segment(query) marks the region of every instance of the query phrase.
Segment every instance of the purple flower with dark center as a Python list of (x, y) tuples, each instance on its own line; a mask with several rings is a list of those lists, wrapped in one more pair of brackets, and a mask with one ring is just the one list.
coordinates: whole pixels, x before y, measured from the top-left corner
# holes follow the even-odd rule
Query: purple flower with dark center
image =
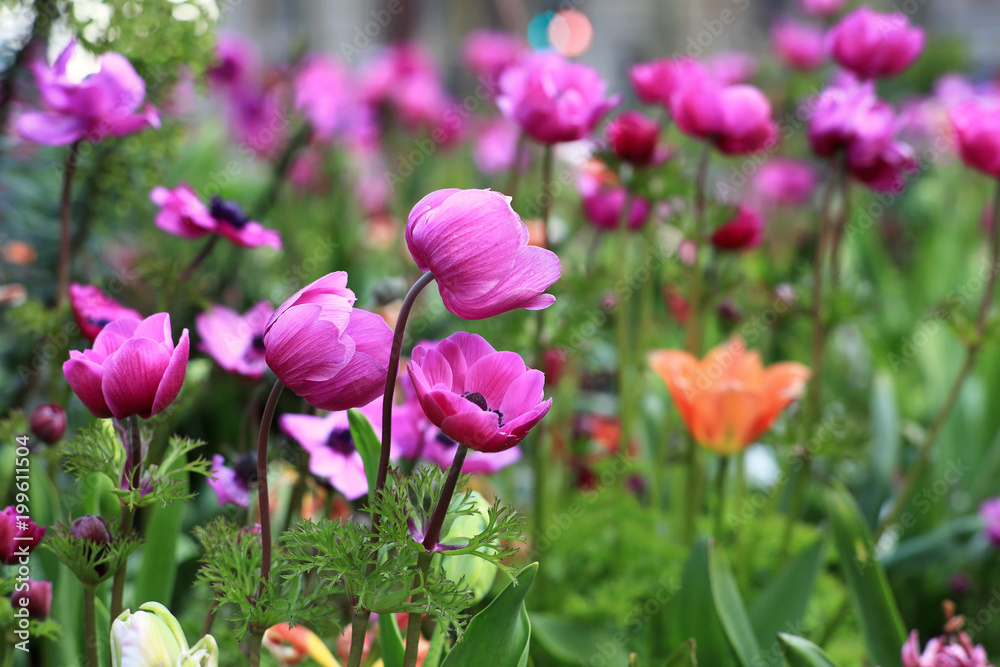
[[(368, 493), (368, 484), (363, 462), (351, 435), (349, 419), (347, 411), (336, 411), (324, 417), (300, 414), (284, 414), (279, 419), (279, 426), (284, 433), (298, 442), (309, 455), (309, 470), (315, 475), (325, 479), (349, 500), (354, 500)], [(382, 401), (381, 396), (360, 409), (372, 425), (377, 438), (381, 439), (381, 423)]]
[(161, 208), (155, 219), (156, 226), (174, 235), (188, 239), (197, 239), (212, 233), (220, 235), (239, 247), (255, 247), (267, 245), (281, 250), (282, 245), (279, 232), (264, 227), (258, 222), (250, 220), (236, 202), (224, 200), (215, 195), (207, 208), (188, 184), (183, 183), (172, 189), (158, 186), (151, 191), (150, 199)]
[(255, 452), (247, 452), (238, 459), (232, 468), (225, 466), (225, 457), (219, 454), (213, 456), (211, 475), (207, 478), (208, 483), (215, 493), (221, 506), (231, 503), (244, 508), (249, 507), (249, 496), (251, 487), (257, 480), (257, 456)]
[(257, 303), (243, 315), (223, 306), (215, 305), (206, 313), (199, 314), (196, 318), (196, 329), (201, 339), (200, 349), (209, 354), (226, 371), (252, 378), (260, 378), (267, 368), (263, 340), (264, 329), (275, 308), (266, 300)]

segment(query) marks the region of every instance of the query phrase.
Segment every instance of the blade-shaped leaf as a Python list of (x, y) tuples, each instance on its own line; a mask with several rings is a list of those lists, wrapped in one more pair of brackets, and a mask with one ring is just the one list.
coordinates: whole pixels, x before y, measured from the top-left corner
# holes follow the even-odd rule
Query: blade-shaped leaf
[(369, 490), (374, 489), (379, 465), (381, 444), (374, 431), (373, 427), (363, 413), (356, 409), (350, 409), (348, 413), (351, 436), (356, 448), (363, 460)]
[(443, 667), (479, 667), (483, 665), (494, 667), (520, 667), (527, 664), (531, 625), (523, 601), (538, 569), (538, 563), (532, 563), (519, 572), (516, 580), (507, 585), (487, 607), (473, 617), (461, 639), (453, 648), (442, 663)]
[(761, 646), (767, 648), (773, 647), (776, 633), (780, 631), (800, 631), (795, 629), (804, 616), (822, 562), (825, 549), (825, 538), (821, 538), (812, 545), (795, 556), (780, 572), (776, 573), (769, 585), (760, 593), (749, 610), (757, 639)]
[(901, 664), (900, 649), (905, 640), (905, 629), (895, 600), (889, 587), (885, 572), (877, 557), (871, 536), (854, 500), (843, 486), (836, 484), (826, 491), (826, 505), (843, 574), (846, 580), (855, 611), (858, 617), (872, 662), (883, 667), (897, 667)]
[(733, 667), (736, 663), (717, 613), (711, 590), (708, 559), (708, 540), (702, 536), (692, 546), (683, 570), (680, 590), (671, 601), (667, 624), (663, 631), (668, 632), (668, 641), (678, 644), (692, 638), (696, 642), (698, 663), (715, 667)]
[[(151, 515), (146, 532), (146, 543), (142, 551), (142, 559), (134, 597), (136, 606), (149, 601), (155, 601), (166, 605), (170, 604), (177, 573), (177, 549), (183, 516), (188, 503), (176, 502), (165, 507), (156, 505), (147, 510)], [(184, 493), (188, 490), (185, 484)]]
[(545, 664), (555, 663), (569, 665), (591, 664), (595, 659), (608, 667), (625, 667), (628, 663), (629, 657), (624, 634), (616, 637), (614, 627), (599, 627), (577, 623), (559, 618), (553, 615), (531, 613), (530, 617), (532, 626), (532, 654), (536, 663)]
[(402, 636), (397, 623), (395, 615), (390, 613), (381, 616), (379, 622), (379, 637), (384, 667), (402, 667), (404, 660), (405, 649)]
[(789, 667), (837, 667), (830, 657), (819, 647), (806, 639), (793, 635), (778, 632), (777, 638)]
[(709, 546), (709, 570), (712, 596), (715, 604), (715, 608), (727, 636), (743, 667), (756, 667), (754, 660), (760, 657), (761, 651), (729, 565), (721, 548), (712, 542)]

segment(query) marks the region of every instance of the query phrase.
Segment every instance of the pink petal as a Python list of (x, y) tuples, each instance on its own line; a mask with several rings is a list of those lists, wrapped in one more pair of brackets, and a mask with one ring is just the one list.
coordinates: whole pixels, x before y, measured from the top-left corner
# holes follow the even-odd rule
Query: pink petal
[(102, 391), (103, 367), (80, 357), (75, 357), (65, 362), (62, 368), (68, 383), (87, 409), (98, 418), (111, 418), (112, 413), (106, 402)]
[(50, 111), (24, 112), (18, 119), (16, 125), (17, 132), (24, 138), (43, 145), (56, 146), (69, 145), (83, 137), (86, 127), (85, 121), (79, 117)]
[(464, 391), (468, 393), (478, 392), (484, 396), (490, 409), (499, 409), (508, 388), (526, 372), (526, 366), (522, 358), (517, 353), (505, 351), (486, 356), (470, 366), (465, 383)]
[(502, 401), (499, 408), (506, 422), (514, 420), (517, 416), (525, 413), (535, 408), (543, 400), (545, 376), (540, 370), (529, 369), (507, 387)]
[(141, 321), (133, 318), (123, 318), (112, 322), (102, 328), (96, 338), (92, 349), (94, 357), (102, 361), (119, 349), (125, 342), (133, 337)]
[(498, 416), (494, 413), (477, 410), (470, 412), (465, 412), (449, 416), (442, 421), (441, 430), (447, 435), (458, 442), (472, 449), (479, 451), (499, 451), (505, 448), (505, 437), (498, 429)]
[(184, 328), (177, 346), (173, 351), (168, 365), (164, 372), (155, 396), (151, 412), (147, 415), (139, 415), (145, 418), (163, 411), (176, 399), (184, 382), (189, 355), (189, 330)]
[(147, 419), (155, 402), (159, 385), (164, 373), (171, 361), (171, 355), (159, 344), (147, 338), (134, 338), (125, 342), (117, 352), (109, 358), (105, 364), (104, 377), (102, 385), (105, 400), (114, 417), (120, 419), (137, 414)]
[(279, 427), (284, 433), (298, 442), (305, 450), (311, 454), (326, 448), (326, 443), (333, 429), (339, 427), (347, 427), (346, 415), (331, 414), (326, 417), (289, 413), (282, 415), (279, 419)]

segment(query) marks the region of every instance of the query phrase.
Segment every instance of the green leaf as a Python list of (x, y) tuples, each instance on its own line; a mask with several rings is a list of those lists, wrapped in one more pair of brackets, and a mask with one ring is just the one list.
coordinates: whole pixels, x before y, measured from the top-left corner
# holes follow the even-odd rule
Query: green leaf
[(698, 663), (715, 667), (732, 667), (736, 665), (712, 598), (708, 562), (708, 539), (702, 536), (693, 545), (684, 566), (680, 589), (671, 604), (666, 629), (669, 641), (677, 644), (692, 638), (697, 646)]
[(352, 439), (363, 461), (369, 490), (373, 490), (375, 487), (380, 457), (381, 445), (369, 420), (358, 409), (350, 409), (348, 413), (350, 430)]
[(438, 667), (442, 659), (448, 632), (447, 631), (447, 624), (439, 622), (436, 625), (430, 641), (430, 645), (423, 663), (423, 667)]
[[(186, 503), (175, 503), (166, 507), (156, 506), (149, 508), (150, 518), (146, 529), (147, 541), (142, 553), (142, 559), (134, 597), (136, 606), (149, 601), (160, 602), (166, 606), (170, 605), (177, 573), (177, 549)], [(186, 484), (181, 493), (187, 493)]]
[(711, 591), (717, 613), (728, 638), (744, 667), (753, 667), (755, 658), (759, 658), (761, 651), (729, 565), (721, 548), (716, 543), (710, 543), (708, 550)]
[(662, 667), (693, 667), (697, 666), (696, 651), (696, 641), (693, 639), (688, 639), (670, 654)]
[(524, 599), (538, 569), (538, 563), (532, 563), (520, 571), (516, 579), (506, 586), (494, 600), (471, 620), (466, 631), (443, 662), (443, 667), (480, 667), (485, 664), (494, 667), (520, 667), (527, 664), (531, 627), (524, 605)]
[(402, 667), (404, 660), (405, 648), (395, 615), (390, 613), (381, 617), (379, 624), (379, 634), (382, 657), (384, 667)]
[(750, 608), (750, 614), (758, 643), (764, 647), (773, 647), (776, 632), (793, 630), (805, 615), (806, 609), (813, 590), (818, 572), (822, 563), (825, 549), (825, 538), (821, 538), (798, 554), (779, 572), (775, 574), (768, 586), (761, 592)]
[(877, 515), (880, 507), (891, 490), (892, 475), (897, 465), (901, 440), (898, 410), (892, 381), (885, 372), (876, 375), (873, 382), (870, 404), (872, 428), (872, 435), (868, 454), (870, 462), (870, 480), (859, 493), (858, 502), (869, 525), (874, 525), (877, 521)]
[(826, 505), (843, 574), (846, 580), (854, 608), (861, 626), (872, 663), (884, 667), (900, 667), (900, 649), (906, 638), (904, 626), (895, 600), (889, 587), (884, 570), (878, 559), (871, 536), (854, 500), (842, 485), (836, 484), (826, 491)]
[(786, 660), (790, 667), (837, 667), (830, 657), (819, 647), (806, 639), (793, 635), (778, 632), (777, 639), (781, 646)]
[(532, 654), (537, 664), (548, 664), (552, 663), (570, 665), (590, 664), (595, 658), (599, 658), (602, 665), (609, 667), (623, 667), (628, 664), (629, 656), (623, 631), (619, 631), (617, 635), (613, 627), (598, 627), (588, 624), (575, 623), (549, 614), (535, 614), (530, 615), (532, 630)]

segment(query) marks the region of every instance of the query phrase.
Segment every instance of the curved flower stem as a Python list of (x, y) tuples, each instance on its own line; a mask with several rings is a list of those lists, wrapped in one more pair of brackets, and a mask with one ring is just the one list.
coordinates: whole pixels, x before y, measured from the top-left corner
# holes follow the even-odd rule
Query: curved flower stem
[(218, 612), (219, 602), (214, 596), (214, 592), (210, 588), (210, 593), (212, 596), (210, 600), (208, 609), (201, 630), (201, 637), (210, 634)]
[[(397, 378), (404, 331), (412, 306), (420, 292), (434, 279), (433, 273), (429, 271), (423, 274), (413, 285), (405, 296), (396, 320), (391, 347), (383, 400), (382, 423), (382, 434), (379, 465), (374, 492), (379, 492), (385, 485), (390, 461), (391, 421), (394, 394)], [(378, 515), (372, 518), (376, 529), (378, 525)]]
[(57, 308), (62, 305), (62, 300), (68, 296), (69, 275), (71, 260), (71, 238), (70, 233), (72, 193), (72, 180), (76, 170), (78, 159), (78, 149), (80, 142), (79, 140), (69, 147), (64, 166), (62, 187), (60, 201), (60, 253), (57, 294), (55, 303)]
[(217, 234), (213, 234), (203, 246), (199, 253), (192, 261), (182, 272), (179, 277), (179, 282), (187, 282), (204, 261), (208, 258), (220, 238)]
[(916, 491), (916, 486), (929, 460), (932, 447), (956, 404), (962, 387), (973, 369), (984, 340), (988, 313), (993, 302), (996, 291), (997, 273), (1000, 268), (1000, 181), (998, 181), (994, 202), (992, 226), (989, 233), (990, 275), (985, 287), (976, 322), (973, 338), (966, 343), (966, 353), (964, 363), (952, 384), (944, 403), (938, 411), (921, 444), (916, 457), (907, 474), (903, 490), (898, 494), (885, 518), (878, 527), (875, 538), (877, 539), (891, 526), (897, 521)]
[[(440, 540), (442, 526), (447, 515), (468, 450), (465, 445), (459, 444), (438, 500), (427, 526), (422, 544), (425, 550), (418, 560), (419, 574), (414, 576), (414, 588), (424, 583), (428, 574), (433, 554)], [(419, 645), (421, 618), (420, 612), (411, 612), (408, 617), (406, 644), (403, 667), (415, 667)]]
[(280, 379), (275, 382), (264, 409), (258, 439), (258, 454), (257, 465), (258, 487), (258, 506), (260, 518), (262, 549), (261, 580), (258, 591), (258, 598), (262, 595), (264, 588), (270, 577), (272, 544), (267, 474), (268, 450), (269, 433), (279, 398), (284, 387)]
[[(125, 477), (131, 489), (139, 488), (142, 471), (142, 450), (141, 435), (137, 415), (132, 415), (127, 419), (128, 428), (122, 432), (127, 433), (126, 441), (127, 459)], [(110, 608), (110, 616), (113, 621), (123, 610), (124, 588), (127, 570), (127, 559), (124, 559), (115, 574), (112, 585), (112, 594)], [(121, 512), (120, 529), (123, 536), (132, 532), (136, 510), (126, 502), (122, 502)]]
[[(99, 662), (97, 650), (98, 640), (96, 618), (96, 594), (95, 587), (91, 585), (84, 585), (84, 614), (85, 636), (84, 638), (88, 667), (99, 667)], [(118, 616), (111, 616), (112, 623)]]

